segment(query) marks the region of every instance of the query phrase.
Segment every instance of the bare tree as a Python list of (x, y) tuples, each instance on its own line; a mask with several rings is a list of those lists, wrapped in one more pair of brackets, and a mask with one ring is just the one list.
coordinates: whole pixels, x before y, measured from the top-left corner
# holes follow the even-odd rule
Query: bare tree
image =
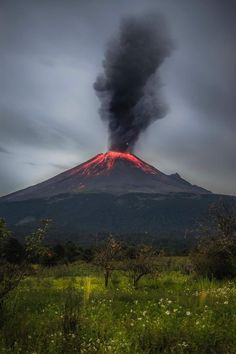
[(115, 263), (121, 251), (122, 247), (120, 242), (111, 237), (110, 237), (102, 247), (96, 252), (95, 257), (95, 264), (102, 268), (104, 273), (104, 284), (106, 288), (108, 285), (109, 279), (111, 274), (115, 267)]
[(158, 272), (160, 258), (163, 256), (163, 252), (158, 252), (157, 250), (150, 246), (146, 245), (138, 246), (135, 257), (126, 264), (126, 268), (129, 272), (131, 276), (134, 287), (137, 287), (138, 283), (143, 276), (150, 274), (154, 274)]

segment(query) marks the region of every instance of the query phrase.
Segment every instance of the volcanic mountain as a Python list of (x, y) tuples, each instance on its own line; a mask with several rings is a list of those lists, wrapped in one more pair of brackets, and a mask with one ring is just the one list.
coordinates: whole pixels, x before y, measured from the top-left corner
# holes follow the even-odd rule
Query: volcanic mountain
[(216, 203), (219, 199), (227, 203), (234, 199), (233, 197), (216, 195), (202, 188), (192, 185), (183, 179), (177, 174), (167, 175), (130, 153), (125, 153), (111, 151), (97, 155), (88, 161), (43, 182), (22, 190), (0, 198), (0, 217), (5, 218), (9, 226), (17, 237), (23, 240), (25, 236), (35, 230), (42, 219), (48, 218), (54, 221), (48, 235), (48, 242), (60, 242), (73, 241), (86, 245), (102, 241), (110, 232), (125, 241), (135, 243), (156, 243), (168, 248), (185, 247), (193, 241), (185, 239), (186, 230), (192, 229), (195, 224), (196, 220), (205, 220), (210, 205)]
[(200, 187), (191, 184), (183, 179), (177, 174), (167, 175), (143, 161), (133, 154), (113, 151), (99, 154), (86, 162), (79, 165), (43, 182), (1, 198), (2, 200), (11, 201), (16, 201), (34, 199), (43, 199), (64, 194), (79, 194), (87, 192), (98, 193), (102, 192), (122, 195), (129, 193), (157, 193), (161, 194), (178, 193), (182, 193), (205, 194), (210, 192)]

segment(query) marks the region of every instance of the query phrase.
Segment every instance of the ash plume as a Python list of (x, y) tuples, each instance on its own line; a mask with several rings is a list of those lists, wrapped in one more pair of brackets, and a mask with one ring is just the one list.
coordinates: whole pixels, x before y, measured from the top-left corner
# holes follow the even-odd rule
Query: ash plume
[(152, 122), (165, 116), (167, 110), (167, 106), (163, 101), (160, 93), (161, 83), (158, 74), (158, 70), (163, 62), (171, 53), (173, 46), (172, 40), (166, 34), (166, 25), (162, 17), (158, 15), (151, 15), (143, 17), (129, 17), (122, 20), (120, 26), (119, 34), (109, 42), (107, 48), (103, 65), (104, 73), (98, 76), (94, 84), (94, 88), (101, 102), (100, 114), (102, 119), (108, 122), (110, 145), (110, 150), (119, 151), (132, 151), (140, 135)]

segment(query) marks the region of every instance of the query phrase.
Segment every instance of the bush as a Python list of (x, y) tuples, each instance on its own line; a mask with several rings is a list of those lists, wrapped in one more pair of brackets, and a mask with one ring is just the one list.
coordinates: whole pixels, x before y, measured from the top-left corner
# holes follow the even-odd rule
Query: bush
[(214, 277), (218, 279), (229, 278), (236, 276), (236, 242), (225, 238), (219, 239), (214, 239), (206, 240), (197, 246), (191, 257), (196, 271), (199, 274), (210, 277)]
[(218, 279), (229, 278), (236, 276), (236, 211), (235, 206), (226, 206), (221, 204), (212, 206), (210, 210), (210, 223), (207, 228), (204, 229), (204, 234), (194, 251), (191, 254), (191, 259), (195, 269), (198, 274), (210, 277), (214, 277)]

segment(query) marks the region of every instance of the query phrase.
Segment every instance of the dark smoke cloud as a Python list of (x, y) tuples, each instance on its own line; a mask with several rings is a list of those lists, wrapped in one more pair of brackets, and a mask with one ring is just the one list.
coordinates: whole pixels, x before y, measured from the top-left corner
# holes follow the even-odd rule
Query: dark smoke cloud
[(108, 120), (110, 139), (110, 149), (121, 151), (132, 151), (135, 144), (139, 137), (140, 133), (146, 129), (152, 122), (165, 116), (167, 110), (167, 106), (163, 101), (159, 91), (161, 84), (158, 75), (158, 69), (163, 62), (170, 54), (174, 44), (166, 34), (166, 26), (163, 18), (158, 15), (149, 15), (140, 17), (129, 17), (122, 20), (118, 36), (109, 42), (103, 63), (104, 73), (97, 77), (94, 87), (101, 102), (100, 114), (103, 120)]

